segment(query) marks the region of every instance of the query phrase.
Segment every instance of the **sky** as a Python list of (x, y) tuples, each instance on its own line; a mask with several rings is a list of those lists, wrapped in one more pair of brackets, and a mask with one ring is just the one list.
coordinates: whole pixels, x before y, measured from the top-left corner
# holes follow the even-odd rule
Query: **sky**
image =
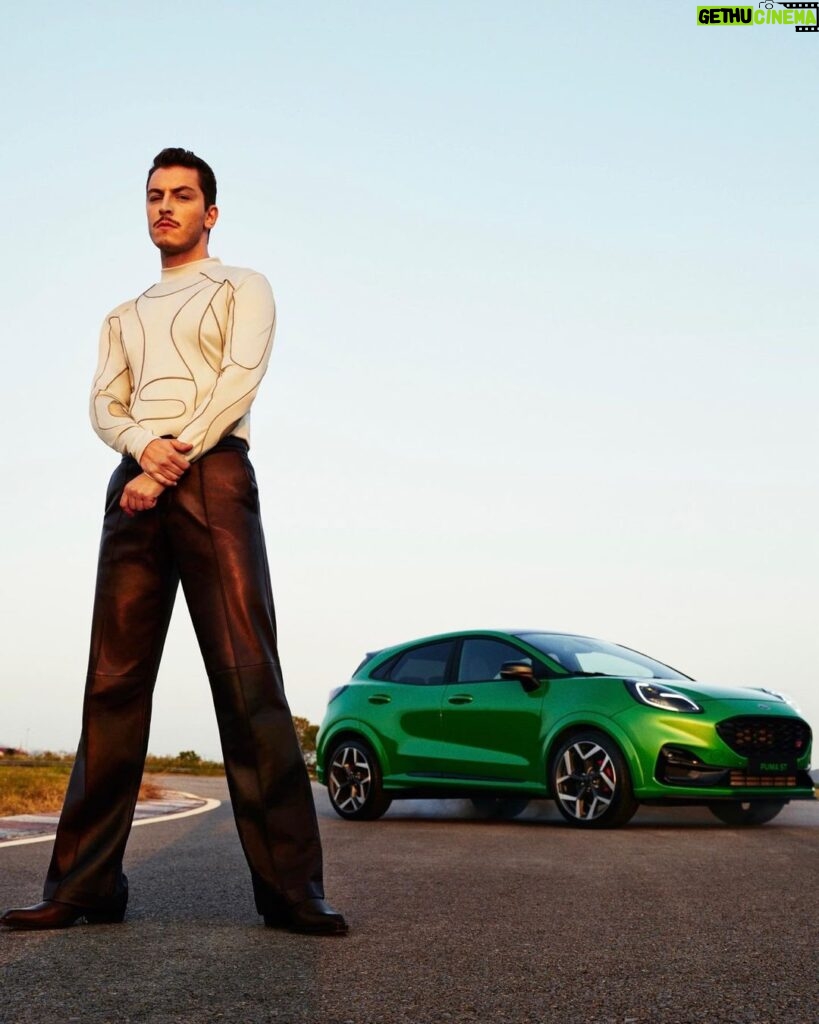
[[(72, 751), (78, 742), (97, 549), (106, 481), (119, 459), (90, 430), (86, 406), (102, 317), (158, 279), (159, 263), (144, 226), (144, 179), (154, 154), (167, 145), (193, 148), (216, 169), (221, 215), (209, 249), (226, 263), (262, 270), (273, 284), (279, 315), (273, 358), (252, 413), (252, 456), (259, 481), (288, 695), (293, 712), (320, 722), (329, 689), (346, 681), (366, 651), (455, 628), (531, 627), (579, 632), (627, 644), (702, 680), (784, 689), (819, 726), (817, 383), (815, 263), (819, 36), (785, 26), (699, 27), (694, 3), (665, 0), (558, 2), (309, 2), (34, 3), (4, 11), (0, 183), (5, 201), (0, 299), (6, 321), (0, 399), (7, 431), (0, 455), (3, 574), (0, 745)], [(180, 594), (157, 686), (150, 751), (221, 756), (207, 681)]]

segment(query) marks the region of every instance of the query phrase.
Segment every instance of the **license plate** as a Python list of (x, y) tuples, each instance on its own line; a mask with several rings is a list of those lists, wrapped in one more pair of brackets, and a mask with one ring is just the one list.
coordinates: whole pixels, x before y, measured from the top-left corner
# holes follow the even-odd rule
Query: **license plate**
[(752, 757), (748, 759), (748, 766), (747, 770), (749, 774), (780, 775), (787, 775), (794, 774), (797, 770), (796, 760), (784, 758), (780, 759), (773, 757)]

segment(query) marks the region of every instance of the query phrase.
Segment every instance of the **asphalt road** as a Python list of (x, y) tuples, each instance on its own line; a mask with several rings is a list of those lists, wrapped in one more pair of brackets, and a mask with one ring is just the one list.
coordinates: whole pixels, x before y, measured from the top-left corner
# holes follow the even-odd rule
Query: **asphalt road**
[[(450, 1022), (509, 1022), (513, 1024), (817, 1024), (819, 1017), (817, 946), (819, 803), (793, 804), (768, 826), (745, 831), (722, 826), (704, 810), (641, 810), (629, 826), (617, 832), (581, 833), (563, 826), (550, 804), (533, 805), (519, 821), (502, 823), (475, 821), (462, 802), (396, 804), (381, 822), (349, 824), (333, 816), (322, 788), (316, 787), (326, 857), (328, 894), (351, 921), (351, 935), (338, 939), (302, 937), (263, 928), (254, 910), (248, 877), (227, 802), (211, 813), (134, 830), (126, 859), (132, 899), (124, 926), (78, 926), (57, 933), (0, 933), (0, 1022), (5, 1023), (205, 1024), (218, 1021), (240, 1024), (446, 1024)], [(51, 843), (0, 849), (0, 907), (37, 901)], [(174, 779), (177, 788), (226, 799), (222, 779)]]

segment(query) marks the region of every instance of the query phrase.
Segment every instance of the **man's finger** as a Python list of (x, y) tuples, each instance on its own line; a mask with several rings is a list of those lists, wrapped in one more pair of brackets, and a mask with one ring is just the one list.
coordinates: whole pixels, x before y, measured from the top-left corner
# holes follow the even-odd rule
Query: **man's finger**
[(176, 479), (180, 478), (185, 471), (185, 467), (181, 467), (169, 460), (163, 462), (157, 463), (150, 469), (146, 470), (147, 474), (155, 479), (162, 475)]
[(171, 486), (175, 486), (178, 480), (181, 475), (174, 477), (167, 475), (160, 471), (155, 471), (147, 473), (147, 475), (156, 482), (166, 487)]
[(186, 442), (179, 442), (174, 439), (157, 439), (147, 446), (140, 461), (141, 468), (159, 482), (158, 474), (162, 473), (165, 477), (172, 476), (175, 480), (190, 468), (190, 464), (181, 453), (191, 450), (192, 445)]

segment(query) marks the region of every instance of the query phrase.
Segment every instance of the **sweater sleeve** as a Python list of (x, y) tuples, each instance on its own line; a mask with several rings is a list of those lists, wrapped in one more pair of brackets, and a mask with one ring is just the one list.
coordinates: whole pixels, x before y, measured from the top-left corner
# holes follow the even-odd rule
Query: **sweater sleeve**
[(235, 289), (229, 303), (228, 327), (218, 377), (213, 387), (196, 408), (178, 434), (178, 439), (194, 445), (187, 457), (192, 460), (198, 458), (228, 433), (249, 410), (268, 365), (275, 331), (276, 312), (272, 291), (266, 277), (254, 272)]
[(118, 452), (131, 455), (139, 462), (146, 446), (157, 437), (131, 417), (132, 379), (122, 342), (120, 317), (115, 312), (108, 316), (103, 323), (100, 335), (98, 364), (93, 383), (90, 404), (90, 416), (93, 429), (103, 441)]

